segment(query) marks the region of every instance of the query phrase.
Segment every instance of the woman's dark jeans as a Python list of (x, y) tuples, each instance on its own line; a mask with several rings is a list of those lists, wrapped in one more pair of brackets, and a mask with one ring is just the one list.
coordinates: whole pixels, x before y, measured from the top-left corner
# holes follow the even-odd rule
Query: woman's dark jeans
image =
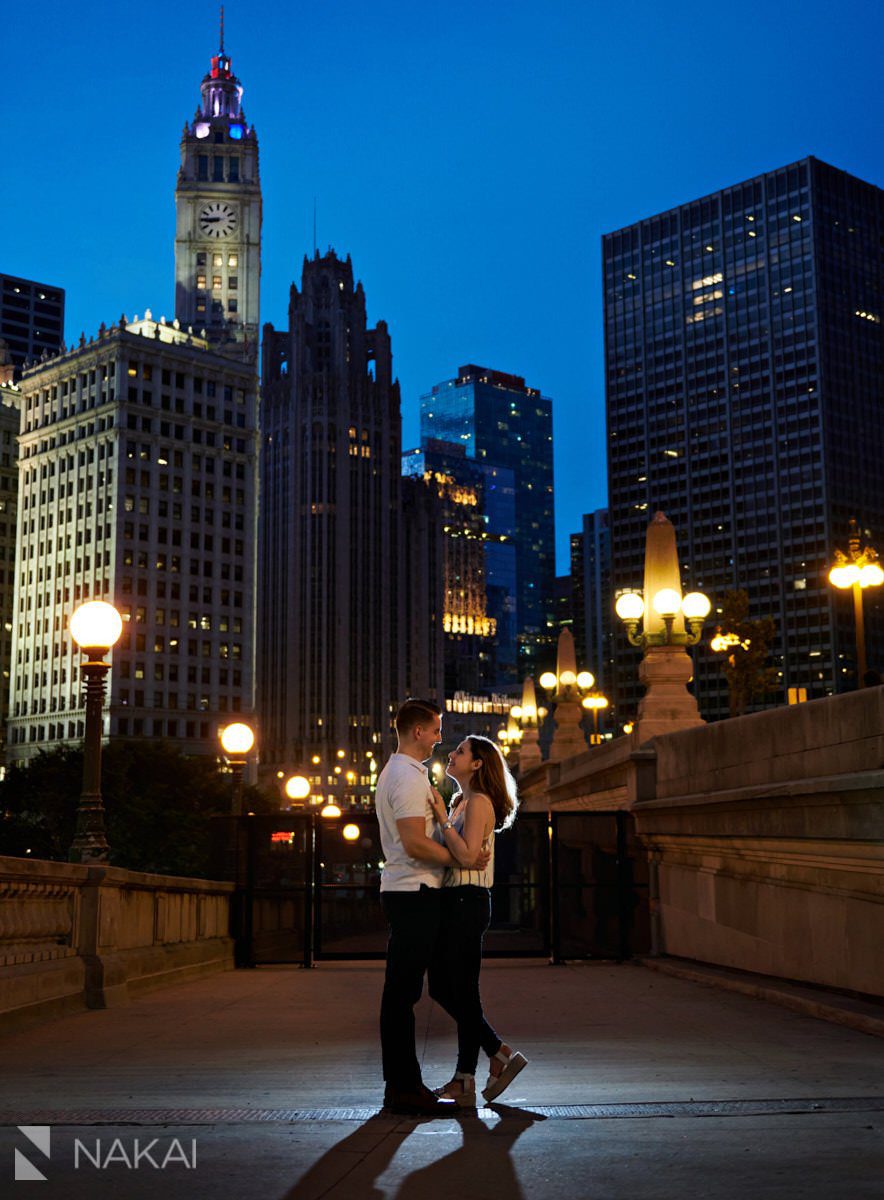
[(491, 913), (490, 890), (475, 886), (442, 888), (442, 906), (440, 926), (428, 974), (429, 995), (457, 1022), (458, 1040), (457, 1072), (476, 1074), (480, 1047), (490, 1058), (501, 1048), (501, 1040), (485, 1019), (482, 1008), (479, 986), (483, 936), (489, 925)]

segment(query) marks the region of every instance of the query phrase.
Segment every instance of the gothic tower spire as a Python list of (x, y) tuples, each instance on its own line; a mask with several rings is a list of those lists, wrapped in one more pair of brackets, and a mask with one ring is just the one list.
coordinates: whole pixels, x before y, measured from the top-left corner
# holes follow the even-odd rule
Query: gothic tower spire
[(176, 190), (176, 316), (183, 325), (205, 330), (210, 341), (220, 351), (256, 361), (259, 323), (259, 295), (262, 209), (257, 136), (242, 107), (243, 86), (234, 73), (224, 42), (224, 11), (221, 7), (219, 47), (200, 86), (200, 103), (193, 120), (185, 126), (181, 144), (181, 163)]

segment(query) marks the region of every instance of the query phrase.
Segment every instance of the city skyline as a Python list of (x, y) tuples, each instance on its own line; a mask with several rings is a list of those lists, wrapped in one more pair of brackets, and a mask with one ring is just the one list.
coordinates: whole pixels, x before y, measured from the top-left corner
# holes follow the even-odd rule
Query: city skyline
[[(227, 43), (247, 90), (249, 116), (266, 148), (263, 177), (266, 211), (262, 317), (282, 324), (289, 284), (313, 247), (313, 200), (317, 197), (317, 245), (353, 255), (373, 302), (368, 319), (389, 321), (403, 397), (404, 445), (417, 444), (419, 396), (456, 361), (477, 361), (530, 379), (555, 401), (558, 570), (567, 570), (567, 544), (583, 513), (605, 505), (600, 236), (651, 214), (810, 154), (872, 182), (882, 181), (881, 158), (870, 117), (881, 105), (875, 55), (883, 17), (868, 4), (847, 3), (834, 27), (821, 3), (803, 7), (801, 19), (752, 3), (732, 23), (696, 4), (681, 4), (673, 20), (640, 3), (626, 14), (591, 12), (564, 3), (543, 16), (518, 3), (505, 16), (453, 6), (441, 31), (433, 17), (392, 3), (375, 10), (370, 26), (355, 6), (308, 16), (268, 3), (246, 11), (227, 5)], [(192, 113), (208, 55), (217, 51), (217, 6), (204, 2), (186, 9), (171, 39), (167, 23), (146, 24), (135, 12), (87, 2), (73, 27), (61, 7), (7, 14), (9, 45), (40, 47), (35, 69), (16, 78), (11, 118), (20, 129), (55, 130), (49, 157), (45, 135), (20, 139), (15, 156), (16, 185), (3, 200), (4, 228), (17, 230), (3, 248), (3, 269), (30, 278), (49, 278), (67, 291), (67, 342), (125, 313), (173, 313), (169, 275), (174, 209), (170, 200), (182, 114)], [(94, 186), (83, 134), (112, 142), (112, 162)], [(810, 90), (796, 85), (810, 65), (826, 86)], [(88, 89), (70, 68), (89, 61)], [(550, 263), (568, 257), (550, 281)]]

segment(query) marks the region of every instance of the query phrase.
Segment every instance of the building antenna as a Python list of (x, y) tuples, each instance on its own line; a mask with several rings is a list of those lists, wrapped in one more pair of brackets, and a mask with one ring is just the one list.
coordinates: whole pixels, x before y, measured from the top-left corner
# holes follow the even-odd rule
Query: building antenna
[(316, 231), (317, 227), (317, 207), (316, 198), (314, 195), (313, 225), (313, 240), (314, 258), (317, 250), (317, 235)]
[(224, 7), (222, 4), (220, 7), (220, 52), (222, 56), (224, 53)]

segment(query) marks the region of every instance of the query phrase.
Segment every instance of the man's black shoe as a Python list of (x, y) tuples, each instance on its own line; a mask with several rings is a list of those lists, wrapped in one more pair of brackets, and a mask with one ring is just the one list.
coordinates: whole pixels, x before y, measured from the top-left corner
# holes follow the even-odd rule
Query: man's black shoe
[(422, 1085), (416, 1090), (398, 1090), (387, 1088), (384, 1095), (384, 1107), (394, 1114), (435, 1117), (453, 1117), (457, 1111), (457, 1104), (453, 1101), (439, 1099), (428, 1089)]

